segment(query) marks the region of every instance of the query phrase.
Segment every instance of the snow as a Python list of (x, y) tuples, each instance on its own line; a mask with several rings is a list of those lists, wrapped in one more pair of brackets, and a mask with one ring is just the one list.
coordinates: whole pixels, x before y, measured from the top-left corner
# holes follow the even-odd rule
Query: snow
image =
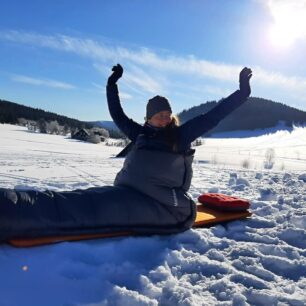
[[(275, 157), (274, 158), (273, 170), (301, 170), (306, 171), (306, 129), (302, 127), (295, 127), (291, 132), (287, 130), (280, 130), (273, 133), (268, 133), (258, 137), (238, 138), (238, 132), (232, 133), (237, 138), (219, 138), (227, 134), (217, 134), (218, 138), (209, 138), (204, 140), (205, 144), (199, 147), (197, 154), (206, 158), (200, 160), (203, 163), (207, 162), (241, 167), (245, 162), (246, 168), (255, 169), (261, 169), (267, 160), (266, 154), (271, 150)], [(244, 136), (244, 132), (242, 130), (240, 135)]]
[[(306, 128), (295, 128), (291, 131), (282, 131), (251, 138), (231, 138), (205, 139), (204, 145), (197, 147), (194, 165), (194, 176), (190, 192), (194, 198), (205, 192), (218, 192), (250, 199), (253, 216), (249, 219), (207, 228), (191, 230), (175, 235), (144, 237), (127, 237), (76, 242), (68, 242), (32, 248), (18, 249), (6, 244), (0, 245), (0, 306), (7, 306), (49, 306), (153, 305), (305, 305), (306, 299)], [(122, 166), (123, 160), (113, 158), (122, 148), (79, 142), (62, 136), (41, 134), (29, 132), (22, 127), (0, 124), (0, 187), (23, 189), (34, 189), (70, 190), (111, 184), (116, 174)], [(272, 169), (264, 169), (266, 149), (273, 149), (275, 153)], [(250, 161), (247, 168), (241, 162), (246, 159)]]

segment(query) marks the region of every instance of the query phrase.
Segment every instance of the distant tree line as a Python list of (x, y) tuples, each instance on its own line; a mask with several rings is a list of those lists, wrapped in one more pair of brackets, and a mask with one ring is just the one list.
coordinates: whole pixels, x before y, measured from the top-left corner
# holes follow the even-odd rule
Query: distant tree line
[(39, 120), (43, 120), (47, 122), (56, 121), (62, 126), (66, 125), (72, 128), (79, 128), (77, 129), (86, 128), (90, 128), (93, 126), (84, 122), (54, 113), (35, 108), (30, 107), (11, 102), (0, 99), (0, 123), (4, 123), (17, 124), (18, 122), (18, 118), (22, 118), (38, 122)]
[[(95, 132), (100, 128), (93, 124), (88, 122), (84, 122), (54, 113), (31, 107), (0, 99), (0, 123), (17, 124), (27, 126), (29, 130), (38, 131), (43, 133), (60, 134), (65, 135), (69, 133), (73, 134), (82, 129), (87, 129)], [(124, 135), (120, 131), (114, 130), (108, 130), (105, 128), (98, 131), (106, 137), (117, 138), (124, 138)]]
[(103, 129), (107, 129), (107, 130), (109, 133), (109, 137), (117, 139), (125, 139), (126, 137), (122, 132), (114, 129), (109, 129), (105, 128)]
[(17, 125), (24, 126), (28, 128), (28, 130), (35, 132), (45, 133), (49, 134), (66, 135), (69, 133), (73, 134), (74, 132), (78, 130), (78, 128), (70, 128), (67, 124), (61, 125), (56, 121), (58, 120), (49, 121), (49, 122), (45, 120), (42, 118), (37, 121), (25, 119), (26, 118), (18, 118), (17, 121)]
[[(277, 125), (281, 121), (287, 126), (291, 126), (294, 124), (301, 125), (306, 123), (306, 112), (297, 109), (284, 104), (261, 98), (249, 97), (248, 101), (224, 119), (213, 129), (206, 134), (208, 137), (211, 133), (239, 130), (249, 130), (269, 128)], [(177, 115), (180, 118), (181, 124), (201, 114), (208, 112), (223, 100), (218, 101), (220, 102), (212, 101), (208, 102), (181, 112)]]
[[(213, 133), (220, 132), (240, 130), (247, 130), (262, 129), (276, 126), (281, 121), (288, 126), (292, 126), (292, 124), (306, 124), (306, 112), (297, 109), (284, 104), (261, 98), (249, 97), (248, 101), (220, 122), (215, 128), (208, 132), (205, 136), (209, 136)], [(69, 133), (73, 134), (77, 131), (84, 128), (89, 130), (99, 125), (87, 122), (84, 122), (64, 116), (38, 109), (3, 100), (0, 99), (0, 123), (5, 123), (26, 125), (30, 129), (48, 133), (59, 134), (65, 134)], [(178, 114), (180, 120), (182, 124), (187, 121), (201, 114), (208, 112), (223, 100), (219, 101), (210, 101), (183, 111)], [(103, 128), (108, 131), (109, 138), (125, 138), (122, 132), (114, 129)]]

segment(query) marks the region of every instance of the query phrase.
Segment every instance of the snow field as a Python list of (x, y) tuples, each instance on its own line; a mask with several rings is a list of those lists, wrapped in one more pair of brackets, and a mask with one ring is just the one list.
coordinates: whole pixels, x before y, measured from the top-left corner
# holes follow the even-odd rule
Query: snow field
[[(247, 169), (256, 169), (261, 170), (265, 168), (265, 163), (267, 159), (266, 155), (271, 149), (274, 156), (272, 168), (278, 171), (294, 170), (301, 171), (306, 171), (306, 128), (300, 127), (294, 127), (293, 131), (282, 130), (256, 137), (243, 138), (239, 138), (239, 132), (225, 133), (219, 135), (218, 137), (225, 135), (229, 135), (233, 134), (236, 138), (209, 138), (204, 140), (204, 144), (198, 148), (197, 155), (206, 157), (202, 162), (208, 162), (214, 164), (219, 164), (222, 166), (237, 166), (241, 168), (244, 163)], [(242, 136), (246, 132), (240, 131)]]
[[(0, 306), (29, 305), (33, 306), (80, 305), (94, 306), (107, 305), (281, 305), (306, 305), (306, 173), (301, 162), (292, 162), (285, 170), (242, 168), (239, 162), (235, 164), (219, 159), (220, 163), (213, 164), (206, 162), (213, 149), (214, 138), (197, 148), (194, 166), (194, 176), (190, 192), (194, 198), (204, 192), (219, 192), (242, 197), (251, 200), (252, 218), (212, 227), (192, 230), (176, 235), (104, 239), (60, 244), (26, 249), (17, 249), (5, 244), (0, 245)], [(82, 143), (59, 136), (29, 133), (22, 128), (8, 125), (0, 125), (0, 187), (13, 188), (28, 188), (60, 190), (70, 190), (111, 184), (116, 174), (122, 166), (123, 160), (112, 158), (121, 148)], [(221, 139), (225, 151), (235, 150), (240, 139)], [(299, 145), (301, 135), (305, 135), (305, 131), (301, 128), (299, 137), (293, 133), (286, 135), (287, 143), (295, 143), (290, 134)], [(261, 136), (261, 147), (271, 147), (273, 135)], [(285, 141), (283, 137), (274, 142), (275, 150)], [(260, 140), (245, 139), (245, 151), (247, 146)], [(293, 155), (291, 160), (298, 160)], [(295, 169), (296, 165), (300, 166), (299, 170)]]

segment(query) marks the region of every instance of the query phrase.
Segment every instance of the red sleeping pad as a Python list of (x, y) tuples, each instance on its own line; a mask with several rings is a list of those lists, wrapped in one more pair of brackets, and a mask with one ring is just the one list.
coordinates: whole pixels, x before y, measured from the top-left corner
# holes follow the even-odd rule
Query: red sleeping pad
[(250, 206), (250, 204), (248, 200), (243, 199), (236, 197), (223, 194), (215, 193), (207, 193), (198, 197), (198, 201), (208, 208), (215, 209), (223, 211), (243, 211), (247, 210)]

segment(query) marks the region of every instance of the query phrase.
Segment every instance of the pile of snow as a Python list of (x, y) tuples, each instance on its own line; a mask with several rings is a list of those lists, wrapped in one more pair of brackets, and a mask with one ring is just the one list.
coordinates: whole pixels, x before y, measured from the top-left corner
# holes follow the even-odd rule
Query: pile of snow
[[(65, 305), (74, 306), (132, 305), (306, 305), (306, 171), (287, 168), (283, 170), (268, 169), (246, 169), (221, 159), (223, 149), (228, 152), (237, 152), (237, 144), (246, 152), (248, 145), (259, 148), (280, 148), (284, 142), (299, 147), (303, 145), (299, 133), (305, 135), (305, 130), (296, 130), (289, 134), (262, 136), (258, 139), (230, 140), (218, 140), (219, 163), (207, 163), (207, 151), (212, 152), (212, 147), (218, 144), (213, 139), (205, 141), (205, 145), (198, 147), (194, 169), (194, 177), (190, 192), (195, 198), (202, 193), (211, 191), (240, 196), (250, 200), (253, 216), (249, 219), (212, 227), (192, 230), (176, 235), (144, 237), (129, 237), (66, 243), (26, 249), (17, 249), (5, 244), (0, 245), (0, 306)], [(0, 187), (69, 190), (110, 184), (124, 161), (113, 157), (121, 148), (82, 143), (59, 136), (30, 133), (19, 127), (0, 124)], [(291, 155), (292, 165), (301, 164), (296, 155)], [(299, 158), (303, 158), (305, 153), (301, 150)]]

